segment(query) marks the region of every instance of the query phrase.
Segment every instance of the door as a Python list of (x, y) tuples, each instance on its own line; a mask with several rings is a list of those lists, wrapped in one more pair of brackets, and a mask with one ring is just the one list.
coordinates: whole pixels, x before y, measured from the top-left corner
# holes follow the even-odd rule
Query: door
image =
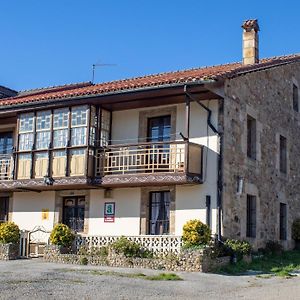
[(149, 234), (151, 235), (156, 235), (169, 234), (169, 230), (170, 208), (170, 192), (168, 191), (161, 191), (157, 192), (151, 192), (150, 195), (150, 211)]
[(0, 223), (5, 222), (9, 221), (8, 220), (8, 211), (9, 201), (9, 197), (0, 197)]
[[(148, 141), (155, 144), (149, 148), (151, 148), (148, 163), (149, 161), (149, 166), (152, 170), (163, 171), (169, 171), (169, 154), (170, 144), (168, 143), (164, 144), (159, 142), (169, 142), (171, 137), (171, 116), (169, 115), (167, 116), (149, 118), (148, 123)], [(160, 143), (156, 145), (155, 143)]]
[(85, 203), (85, 199), (84, 195), (79, 197), (67, 197), (63, 199), (64, 203), (63, 210), (63, 223), (69, 227), (75, 232), (83, 232), (84, 230), (84, 219)]
[(11, 132), (8, 132), (4, 133), (0, 133), (0, 155), (8, 154), (12, 154), (13, 148), (13, 133)]

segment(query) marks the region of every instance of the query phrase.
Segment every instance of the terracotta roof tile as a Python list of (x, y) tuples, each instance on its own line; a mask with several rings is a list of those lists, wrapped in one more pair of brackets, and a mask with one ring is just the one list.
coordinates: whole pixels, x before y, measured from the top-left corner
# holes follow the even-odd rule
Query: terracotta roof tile
[(4, 108), (8, 106), (17, 105), (26, 103), (41, 102), (48, 100), (59, 100), (78, 97), (82, 97), (90, 95), (98, 95), (123, 91), (128, 91), (150, 87), (160, 87), (170, 85), (190, 83), (200, 81), (217, 80), (221, 80), (225, 78), (231, 78), (239, 75), (243, 73), (253, 72), (259, 70), (273, 67), (284, 64), (300, 61), (300, 54), (292, 55), (261, 59), (259, 63), (251, 65), (243, 65), (240, 63), (234, 63), (177, 71), (144, 76), (96, 84), (86, 83), (75, 84), (34, 90), (30, 91), (20, 92), (17, 96), (0, 100), (0, 108)]

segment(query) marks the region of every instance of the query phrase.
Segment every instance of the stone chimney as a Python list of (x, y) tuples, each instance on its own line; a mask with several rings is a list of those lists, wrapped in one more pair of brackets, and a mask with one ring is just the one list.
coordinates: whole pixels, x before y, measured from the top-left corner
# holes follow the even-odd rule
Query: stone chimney
[(257, 63), (259, 62), (259, 58), (258, 39), (258, 34), (259, 28), (258, 21), (255, 19), (251, 20), (244, 21), (242, 26), (243, 30), (243, 64), (246, 65)]

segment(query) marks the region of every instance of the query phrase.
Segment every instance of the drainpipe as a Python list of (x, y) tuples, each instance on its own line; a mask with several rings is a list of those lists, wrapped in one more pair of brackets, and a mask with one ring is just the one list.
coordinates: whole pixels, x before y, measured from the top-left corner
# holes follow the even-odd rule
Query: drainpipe
[[(207, 123), (209, 127), (218, 137), (219, 145), (218, 166), (218, 172), (217, 193), (217, 209), (218, 213), (217, 220), (217, 238), (219, 242), (222, 242), (221, 227), (221, 221), (222, 205), (222, 190), (223, 184), (222, 175), (223, 143), (223, 134), (217, 130), (215, 126), (213, 125), (211, 121), (212, 111), (200, 101), (194, 97), (194, 96), (187, 92), (187, 87), (185, 84), (184, 88), (184, 92), (187, 97), (191, 100), (194, 101), (203, 108), (203, 109), (207, 111)], [(223, 101), (220, 109), (223, 110)]]

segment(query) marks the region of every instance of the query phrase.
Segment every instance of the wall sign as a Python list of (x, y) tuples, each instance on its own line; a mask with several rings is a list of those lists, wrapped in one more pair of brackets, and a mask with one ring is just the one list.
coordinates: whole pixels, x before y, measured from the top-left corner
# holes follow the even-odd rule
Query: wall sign
[(49, 209), (42, 209), (42, 220), (49, 220)]
[(104, 222), (111, 223), (115, 221), (115, 202), (105, 202), (104, 207)]

